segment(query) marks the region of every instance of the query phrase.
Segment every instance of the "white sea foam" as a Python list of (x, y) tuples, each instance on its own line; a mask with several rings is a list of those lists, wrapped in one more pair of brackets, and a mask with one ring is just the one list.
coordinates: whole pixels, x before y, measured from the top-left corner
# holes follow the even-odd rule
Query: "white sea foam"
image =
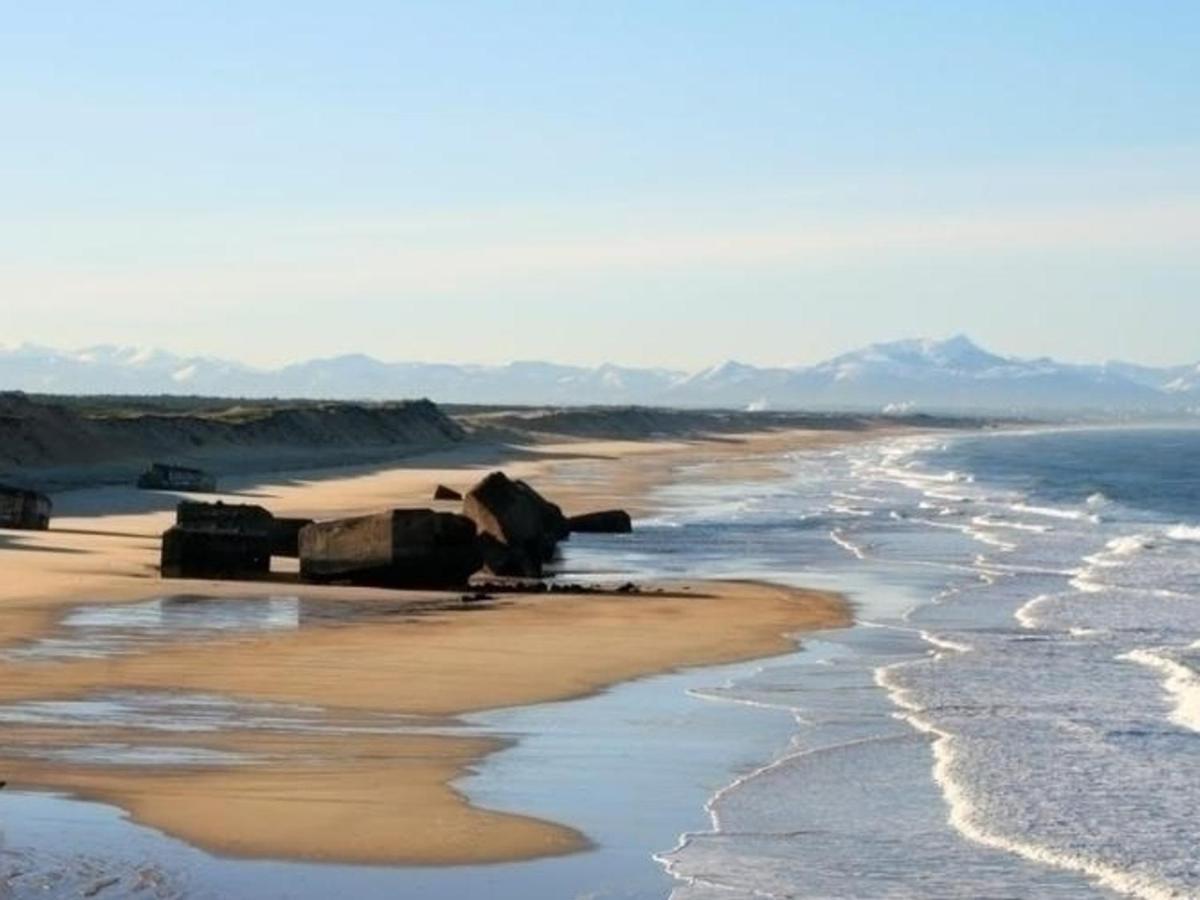
[(1021, 521), (998, 519), (988, 515), (979, 515), (972, 519), (972, 523), (985, 527), (1002, 528), (1035, 533), (1047, 533), (1053, 530), (1052, 526)]
[(661, 515), (634, 519), (634, 525), (638, 527), (655, 528), (681, 528), (684, 524), (680, 519), (667, 515)]
[(1195, 542), (1200, 542), (1200, 526), (1195, 526), (1182, 524), (1178, 524), (1167, 529), (1166, 533), (1168, 537), (1176, 541)]
[(988, 531), (977, 528), (966, 527), (963, 532), (975, 540), (993, 547), (1005, 552), (1010, 552), (1016, 550), (1018, 545), (1010, 541), (1007, 541)]
[[(1101, 551), (1083, 556), (1083, 560), (1088, 566), (1102, 569), (1109, 568), (1117, 568), (1129, 565), (1133, 556), (1154, 546), (1151, 538), (1143, 534), (1129, 534), (1110, 539)], [(1086, 569), (1080, 571), (1085, 577), (1089, 574)]]
[(1108, 585), (1088, 577), (1087, 572), (1090, 570), (1084, 570), (1069, 581), (1070, 586), (1083, 593), (1092, 594), (1096, 594), (1101, 593), (1109, 589)]
[(1127, 870), (1088, 855), (1059, 851), (1029, 840), (1002, 835), (991, 829), (971, 797), (968, 788), (956, 777), (955, 737), (919, 715), (909, 714), (904, 717), (914, 728), (933, 737), (934, 779), (939, 786), (950, 808), (950, 823), (964, 836), (981, 845), (1016, 854), (1033, 862), (1076, 871), (1092, 878), (1102, 886), (1123, 894), (1148, 900), (1181, 900), (1189, 895), (1154, 877)]
[(840, 529), (835, 528), (828, 533), (833, 542), (853, 555), (860, 560), (865, 560), (867, 557), (864, 550), (845, 537), (844, 532)]
[(924, 493), (927, 497), (957, 504), (965, 504), (971, 502), (972, 498), (964, 494), (938, 490), (929, 490)]
[[(1200, 673), (1172, 657), (1166, 648), (1139, 648), (1117, 657), (1155, 669), (1165, 676), (1163, 686), (1166, 692), (1174, 700), (1174, 708), (1170, 716), (1173, 722), (1194, 731), (1200, 731)], [(1200, 648), (1200, 642), (1192, 645), (1191, 649)]]
[(961, 640), (955, 640), (922, 630), (920, 633), (922, 638), (934, 647), (940, 650), (962, 653), (970, 652), (973, 648), (973, 646)]
[(1142, 534), (1134, 534), (1115, 538), (1107, 542), (1106, 547), (1111, 555), (1118, 556), (1130, 556), (1153, 546), (1151, 538)]
[(833, 503), (828, 506), (829, 511), (836, 514), (853, 516), (858, 517), (871, 517), (874, 513), (870, 510), (865, 510), (860, 508)]
[[(918, 508), (922, 510), (931, 511), (935, 511), (939, 517), (950, 517), (958, 515), (960, 510), (951, 506), (947, 506), (941, 503), (935, 503), (925, 500), (917, 504)], [(903, 518), (900, 514), (893, 511), (893, 516), (897, 518)]]
[[(925, 708), (915, 697), (913, 692), (902, 685), (896, 678), (898, 673), (914, 665), (924, 663), (927, 658), (912, 659), (879, 667), (873, 673), (874, 682), (889, 693), (895, 705), (910, 712), (920, 712)], [(922, 630), (918, 634), (935, 649), (932, 653), (933, 659), (939, 659), (947, 654), (960, 654), (969, 652), (973, 649), (970, 645)]]
[(835, 498), (846, 500), (856, 503), (875, 503), (880, 502), (881, 498), (845, 491), (834, 491), (830, 494)]
[(1041, 622), (1036, 615), (1036, 611), (1053, 599), (1053, 595), (1043, 594), (1033, 598), (1023, 605), (1015, 612), (1014, 617), (1022, 628), (1033, 629), (1040, 627)]
[(873, 679), (876, 685), (888, 692), (893, 703), (901, 709), (911, 712), (920, 712), (925, 708), (912, 697), (912, 692), (906, 689), (895, 680), (895, 672), (912, 664), (912, 660), (881, 667), (875, 670)]
[(906, 466), (900, 467), (885, 465), (879, 467), (877, 471), (884, 475), (906, 484), (911, 483), (919, 484), (926, 483), (972, 483), (974, 479), (973, 475), (951, 471), (933, 473), (923, 472), (913, 468), (914, 463), (910, 463)]
[(1077, 521), (1087, 520), (1098, 521), (1098, 517), (1093, 514), (1078, 510), (1038, 505), (1033, 505), (1023, 502), (1016, 502), (1010, 507), (1013, 511), (1033, 515), (1057, 519)]

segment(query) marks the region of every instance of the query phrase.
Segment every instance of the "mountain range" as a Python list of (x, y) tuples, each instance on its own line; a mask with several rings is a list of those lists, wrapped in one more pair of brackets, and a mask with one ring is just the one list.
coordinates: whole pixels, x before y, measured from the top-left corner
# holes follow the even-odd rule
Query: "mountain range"
[(1118, 414), (1200, 413), (1200, 365), (1152, 367), (1128, 363), (1080, 364), (996, 355), (961, 335), (945, 340), (910, 339), (870, 345), (814, 365), (764, 368), (730, 360), (697, 372), (604, 365), (592, 368), (526, 360), (497, 366), (382, 361), (361, 354), (309, 360), (270, 370), (210, 357), (182, 357), (163, 351), (104, 345), (71, 352), (27, 344), (0, 349), (0, 389), (63, 394), (162, 394), (249, 397), (353, 399), (391, 399), (427, 397), (440, 402), (495, 404), (631, 404), (703, 407), (1031, 413), (1083, 411)]

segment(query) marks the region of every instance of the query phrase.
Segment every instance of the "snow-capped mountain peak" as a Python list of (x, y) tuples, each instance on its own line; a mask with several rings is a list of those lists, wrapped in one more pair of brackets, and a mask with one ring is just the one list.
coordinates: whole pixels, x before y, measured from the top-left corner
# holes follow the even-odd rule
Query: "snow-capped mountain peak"
[(752, 366), (733, 360), (727, 360), (696, 373), (692, 378), (695, 383), (714, 382), (726, 382), (732, 380), (744, 380), (755, 375), (759, 370)]
[(862, 349), (843, 354), (817, 366), (814, 370), (829, 372), (838, 380), (867, 376), (908, 375), (924, 372), (978, 372), (1007, 365), (1007, 359), (985, 351), (965, 336), (959, 335), (946, 340), (908, 339), (869, 345)]
[(1200, 393), (1200, 364), (1186, 370), (1163, 385), (1163, 390), (1170, 393)]

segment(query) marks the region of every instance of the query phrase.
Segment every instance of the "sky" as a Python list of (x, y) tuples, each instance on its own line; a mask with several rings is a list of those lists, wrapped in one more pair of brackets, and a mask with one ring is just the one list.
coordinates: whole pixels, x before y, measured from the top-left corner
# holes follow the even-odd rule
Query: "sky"
[(726, 358), (771, 365), (808, 363), (871, 341), (965, 333), (997, 352), (1085, 361), (1120, 358), (1162, 365), (1200, 360), (1200, 3), (1114, 0), (873, 0), (638, 0), (510, 2), (48, 2), (10, 5), (0, 43), (0, 340), (74, 348), (100, 343), (137, 344), (266, 364), (359, 351), (384, 359), (492, 362), (526, 359), (696, 368)]

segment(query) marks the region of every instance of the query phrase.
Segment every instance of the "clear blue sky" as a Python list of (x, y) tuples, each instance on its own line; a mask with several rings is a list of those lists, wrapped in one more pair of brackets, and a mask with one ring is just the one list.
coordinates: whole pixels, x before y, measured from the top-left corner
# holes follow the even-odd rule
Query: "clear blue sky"
[(73, 347), (102, 342), (146, 344), (266, 363), (356, 350), (393, 359), (501, 361), (517, 358), (696, 366), (731, 357), (759, 363), (805, 363), (867, 341), (966, 332), (998, 351), (1091, 360), (1119, 357), (1162, 363), (1200, 360), (1200, 3), (1115, 0), (620, 2), (76, 2), (10, 4), (0, 38), (0, 173), (0, 339)]

